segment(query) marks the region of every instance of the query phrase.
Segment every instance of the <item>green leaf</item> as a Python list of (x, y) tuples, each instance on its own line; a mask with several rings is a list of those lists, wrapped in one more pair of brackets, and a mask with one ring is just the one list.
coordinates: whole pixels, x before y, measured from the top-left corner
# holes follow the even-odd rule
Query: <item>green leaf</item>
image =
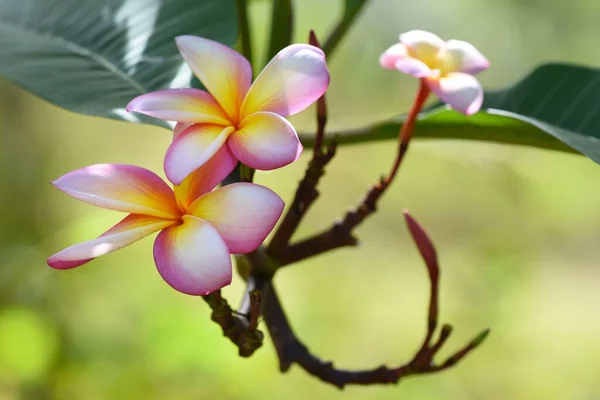
[(290, 44), (292, 40), (294, 22), (293, 7), (291, 0), (273, 0), (271, 22), (271, 27), (268, 51), (266, 55), (266, 60), (265, 64), (269, 62), (279, 51)]
[(330, 57), (353, 23), (360, 12), (369, 0), (345, 0), (344, 12), (341, 18), (323, 45), (323, 51)]
[(253, 63), (252, 50), (252, 40), (250, 30), (249, 5), (247, 0), (236, 0), (238, 14), (239, 18), (238, 20), (240, 35), (239, 49), (241, 54), (251, 63)]
[[(490, 92), (486, 92), (482, 111), (473, 116), (467, 117), (453, 111), (442, 105), (435, 106), (422, 114), (415, 127), (414, 138), (465, 139), (523, 145), (580, 153), (600, 164), (600, 70), (586, 67), (564, 64), (546, 64), (536, 69), (515, 85), (505, 90)], [(329, 133), (330, 136), (337, 135), (340, 144), (347, 144), (392, 139), (397, 137), (403, 117), (366, 128), (345, 132)], [(312, 135), (301, 134), (302, 141), (308, 146), (312, 143)]]
[(57, 105), (79, 113), (154, 124), (164, 126), (164, 122), (127, 113), (123, 109), (129, 101), (140, 94), (170, 87), (190, 87), (191, 73), (176, 49), (174, 38), (179, 35), (188, 34), (209, 38), (231, 46), (237, 39), (237, 16), (234, 0), (0, 0), (0, 74), (39, 96)]

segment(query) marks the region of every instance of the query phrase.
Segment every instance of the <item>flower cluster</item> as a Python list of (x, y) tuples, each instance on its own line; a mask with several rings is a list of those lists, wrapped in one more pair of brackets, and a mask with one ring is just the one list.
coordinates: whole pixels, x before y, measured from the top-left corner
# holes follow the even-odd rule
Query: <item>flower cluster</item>
[[(181, 36), (175, 39), (181, 54), (207, 91), (190, 88), (165, 90), (141, 95), (127, 104), (127, 110), (176, 123), (172, 140), (164, 159), (165, 174), (173, 185), (172, 189), (154, 173), (138, 166), (117, 164), (92, 165), (66, 174), (54, 182), (55, 186), (76, 199), (104, 208), (129, 213), (125, 218), (96, 239), (72, 246), (50, 257), (47, 262), (52, 268), (65, 269), (74, 268), (159, 231), (154, 244), (154, 258), (157, 269), (167, 283), (180, 292), (192, 295), (205, 295), (230, 284), (232, 276), (231, 254), (245, 254), (257, 249), (276, 224), (284, 209), (282, 198), (268, 188), (248, 182), (235, 183), (215, 189), (239, 162), (257, 170), (271, 170), (293, 163), (303, 150), (295, 129), (285, 118), (305, 109), (325, 93), (329, 83), (329, 75), (324, 54), (319, 48), (304, 44), (290, 45), (279, 52), (252, 83), (252, 66), (242, 55), (219, 43), (199, 37)], [(472, 74), (486, 69), (489, 63), (473, 46), (461, 41), (443, 41), (433, 34), (421, 31), (412, 31), (400, 36), (400, 43), (393, 46), (380, 57), (382, 67), (400, 70), (423, 80), (432, 91), (456, 110), (468, 114), (476, 112), (482, 104), (482, 88)]]
[(280, 197), (268, 188), (252, 183), (234, 183), (212, 191), (235, 167), (239, 161), (252, 168), (266, 170), (282, 167), (296, 160), (303, 149), (294, 128), (284, 117), (303, 110), (323, 95), (329, 83), (329, 76), (323, 52), (314, 46), (301, 44), (291, 45), (279, 52), (252, 84), (252, 70), (249, 61), (233, 50), (219, 43), (199, 37), (183, 36), (176, 39), (180, 52), (208, 92), (196, 89), (171, 89), (141, 95), (129, 103), (128, 110), (175, 122), (173, 141), (166, 153), (164, 164), (166, 176), (174, 185), (173, 190), (153, 172), (137, 166), (108, 164), (91, 166), (68, 173), (54, 182), (59, 189), (79, 200), (101, 207), (129, 213), (127, 217), (96, 239), (72, 246), (50, 257), (47, 262), (52, 268), (63, 269), (77, 267), (97, 257), (119, 249), (160, 230), (154, 245), (154, 258), (157, 269), (166, 282), (178, 291), (192, 295), (205, 295), (230, 284), (232, 276), (231, 254), (243, 254), (256, 250), (270, 232), (283, 212), (284, 204)]

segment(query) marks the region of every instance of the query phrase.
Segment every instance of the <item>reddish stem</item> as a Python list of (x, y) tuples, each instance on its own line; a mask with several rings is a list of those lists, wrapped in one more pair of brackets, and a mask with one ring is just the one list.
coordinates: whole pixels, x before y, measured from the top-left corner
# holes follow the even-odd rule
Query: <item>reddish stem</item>
[(414, 125), (421, 110), (430, 92), (430, 90), (424, 79), (421, 79), (419, 91), (418, 91), (412, 106), (408, 113), (407, 118), (401, 128), (398, 139), (398, 152), (394, 163), (388, 175), (383, 184), (388, 187), (394, 179), (398, 171), (402, 161), (408, 149), (408, 146), (414, 129)]

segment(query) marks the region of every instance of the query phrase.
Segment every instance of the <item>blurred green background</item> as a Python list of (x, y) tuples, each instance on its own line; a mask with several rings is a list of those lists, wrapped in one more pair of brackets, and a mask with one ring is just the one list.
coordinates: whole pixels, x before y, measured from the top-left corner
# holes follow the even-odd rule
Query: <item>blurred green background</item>
[[(174, 292), (161, 280), (153, 265), (150, 238), (72, 271), (55, 271), (46, 266), (45, 258), (66, 246), (95, 237), (120, 219), (121, 215), (76, 202), (47, 183), (70, 170), (91, 164), (112, 162), (138, 164), (162, 174), (162, 158), (171, 137), (168, 131), (78, 115), (51, 106), (5, 81), (0, 83), (0, 399), (307, 399), (577, 399), (600, 399), (600, 290), (600, 245), (600, 167), (583, 157), (533, 149), (452, 141), (415, 141), (398, 180), (381, 203), (380, 212), (360, 227), (361, 247), (337, 251), (281, 271), (276, 280), (292, 324), (313, 351), (342, 367), (357, 368), (402, 362), (410, 358), (423, 336), (428, 286), (424, 267), (404, 227), (400, 209), (408, 207), (434, 238), (442, 261), (441, 319), (456, 327), (444, 354), (448, 354), (486, 326), (493, 329), (486, 343), (457, 367), (437, 375), (407, 379), (398, 386), (337, 389), (323, 384), (295, 366), (282, 376), (270, 341), (252, 359), (239, 359), (234, 348), (209, 319), (209, 310), (203, 301)], [(417, 2), (372, 0), (330, 62), (332, 80), (329, 95), (331, 129), (353, 128), (405, 111), (416, 88), (414, 81), (378, 67), (378, 55), (396, 40), (398, 33), (415, 28), (431, 30), (445, 38), (465, 39), (476, 45), (492, 61), (492, 68), (480, 76), (486, 88), (506, 86), (540, 62), (554, 59), (600, 66), (598, 47), (600, 4), (597, 0), (424, 0)], [(322, 196), (299, 231), (298, 238), (328, 225), (357, 201), (373, 181), (388, 168), (396, 147), (392, 142), (340, 149), (321, 185)], [(296, 41), (304, 41), (311, 27), (323, 39), (341, 10), (339, 1), (296, 0)], [(257, 179), (289, 200), (308, 160), (307, 154), (295, 164), (272, 173), (258, 173)], [(256, 50), (260, 61), (268, 29), (269, 1), (252, 2)], [(314, 129), (312, 109), (292, 119), (301, 132)], [(235, 305), (244, 287), (238, 277), (224, 293)]]

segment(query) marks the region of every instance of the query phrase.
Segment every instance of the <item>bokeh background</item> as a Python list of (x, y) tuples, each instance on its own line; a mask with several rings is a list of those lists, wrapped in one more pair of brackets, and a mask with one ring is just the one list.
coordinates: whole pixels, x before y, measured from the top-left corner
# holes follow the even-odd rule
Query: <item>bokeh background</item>
[[(356, 368), (403, 362), (411, 356), (423, 336), (427, 295), (426, 273), (402, 221), (401, 208), (408, 208), (432, 234), (442, 259), (441, 318), (456, 328), (445, 355), (485, 327), (493, 328), (486, 343), (457, 367), (437, 375), (407, 379), (398, 386), (337, 389), (327, 386), (295, 367), (285, 375), (278, 373), (276, 355), (269, 341), (252, 359), (241, 359), (210, 318), (204, 301), (173, 292), (154, 271), (150, 238), (73, 271), (52, 271), (44, 262), (49, 255), (73, 243), (93, 238), (120, 219), (120, 215), (80, 203), (51, 187), (48, 182), (70, 170), (94, 163), (133, 163), (162, 173), (162, 158), (171, 136), (165, 130), (77, 115), (45, 103), (8, 82), (0, 80), (0, 399), (307, 399), (600, 399), (600, 268), (600, 167), (584, 157), (534, 149), (456, 141), (415, 141), (398, 180), (381, 203), (380, 211), (360, 228), (361, 247), (333, 252), (281, 271), (275, 279), (293, 326), (314, 352), (342, 367)], [(474, 43), (492, 61), (492, 68), (480, 76), (486, 88), (507, 86), (539, 63), (554, 59), (599, 66), (600, 4), (597, 0), (424, 0), (418, 1), (372, 0), (330, 62), (332, 80), (329, 95), (331, 129), (343, 129), (371, 123), (405, 111), (415, 90), (416, 82), (378, 67), (378, 56), (402, 32), (416, 27)], [(395, 150), (392, 142), (341, 148), (321, 185), (322, 196), (300, 229), (298, 238), (328, 225), (359, 199), (368, 186), (389, 166)], [(341, 1), (296, 0), (296, 41), (303, 41), (311, 27), (323, 38), (341, 11)], [(258, 173), (257, 180), (289, 199), (308, 159), (305, 155), (296, 164), (271, 173)], [(257, 59), (261, 61), (268, 29), (269, 1), (252, 2)], [(302, 132), (315, 128), (310, 109), (292, 120)], [(224, 293), (236, 304), (244, 286), (238, 277)]]

